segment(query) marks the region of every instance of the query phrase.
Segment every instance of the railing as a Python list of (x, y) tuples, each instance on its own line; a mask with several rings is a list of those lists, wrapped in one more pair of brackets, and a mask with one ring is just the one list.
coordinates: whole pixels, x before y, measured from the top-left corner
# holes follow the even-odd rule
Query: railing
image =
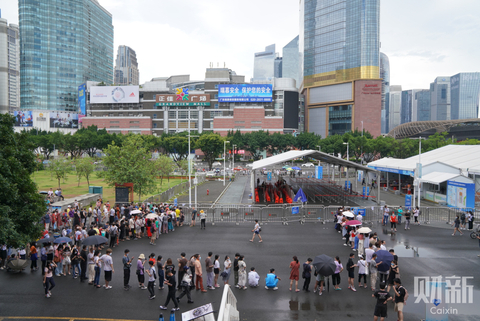
[(239, 312), (237, 309), (237, 300), (234, 294), (231, 290), (229, 285), (225, 285), (223, 293), (219, 311), (217, 321), (236, 321), (240, 320), (239, 316)]
[[(273, 204), (268, 206), (241, 204), (201, 204), (196, 207), (197, 213), (197, 221), (201, 209), (207, 214), (206, 221), (213, 224), (218, 223), (252, 223), (257, 219), (261, 224), (276, 223), (281, 223), (286, 225), (291, 222), (298, 222), (302, 224), (309, 222), (316, 222), (324, 224), (334, 221), (334, 216), (339, 206), (306, 205), (286, 204), (281, 205), (277, 204)], [(451, 224), (455, 219), (457, 215), (461, 216), (462, 213), (466, 213), (465, 209), (452, 208), (448, 207), (421, 207), (418, 219), (421, 224)], [(351, 209), (354, 211), (364, 212), (362, 219), (366, 226), (381, 223), (383, 218), (383, 207), (379, 206), (371, 206), (367, 207), (355, 207)], [(186, 222), (190, 223), (191, 219), (192, 209), (184, 208), (186, 215)], [(477, 219), (480, 215), (480, 210), (471, 209)], [(399, 207), (390, 207), (390, 212), (397, 211)], [(402, 218), (402, 223), (405, 219), (405, 208)], [(415, 221), (412, 213), (411, 218), (411, 222)]]
[[(152, 196), (144, 200), (143, 203), (148, 203), (146, 202), (155, 203), (159, 203), (166, 202), (176, 196), (188, 190), (189, 185), (188, 180), (186, 181), (181, 183), (170, 188), (162, 193)], [(197, 178), (198, 184), (199, 184), (203, 183), (206, 179), (204, 175), (198, 175)], [(192, 190), (194, 187), (193, 181), (194, 183), (193, 177), (192, 180)]]

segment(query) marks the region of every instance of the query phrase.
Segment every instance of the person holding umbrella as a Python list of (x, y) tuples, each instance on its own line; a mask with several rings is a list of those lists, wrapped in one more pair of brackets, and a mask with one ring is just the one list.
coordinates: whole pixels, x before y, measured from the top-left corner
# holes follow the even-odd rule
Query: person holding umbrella
[(323, 295), (322, 294), (323, 287), (325, 283), (325, 277), (335, 274), (336, 266), (334, 259), (326, 255), (322, 254), (323, 255), (316, 256), (313, 261), (313, 267), (315, 268), (316, 282), (314, 290), (315, 294), (317, 286), (319, 287), (319, 295)]

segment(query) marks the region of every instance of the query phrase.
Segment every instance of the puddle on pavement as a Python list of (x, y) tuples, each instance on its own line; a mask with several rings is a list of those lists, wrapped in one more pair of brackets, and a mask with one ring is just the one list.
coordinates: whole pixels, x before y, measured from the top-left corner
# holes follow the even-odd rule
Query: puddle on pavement
[[(409, 245), (407, 242), (399, 242), (393, 247), (395, 254), (399, 257), (409, 257), (436, 258), (444, 256), (446, 254), (436, 249), (419, 247)], [(386, 248), (389, 249), (391, 248)]]

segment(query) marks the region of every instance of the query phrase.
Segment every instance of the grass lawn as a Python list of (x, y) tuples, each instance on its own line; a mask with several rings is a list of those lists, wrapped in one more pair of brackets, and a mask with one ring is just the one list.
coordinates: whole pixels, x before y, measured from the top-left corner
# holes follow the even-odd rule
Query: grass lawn
[[(64, 184), (63, 180), (60, 181), (64, 198), (71, 198), (88, 193), (88, 187), (87, 182), (83, 177), (80, 182), (80, 186), (78, 186), (77, 178), (75, 174), (69, 174)], [(58, 186), (58, 181), (52, 177), (49, 171), (43, 170), (34, 173), (31, 178), (36, 182), (39, 191), (47, 191), (52, 187), (54, 191)], [(103, 198), (104, 202), (108, 201), (113, 202), (115, 201), (115, 188), (107, 185), (102, 178), (97, 177), (95, 171), (90, 179), (90, 186), (103, 186)], [(182, 182), (180, 179), (170, 179), (169, 183), (167, 179), (163, 179), (163, 185), (160, 184), (160, 179), (157, 180), (157, 191), (151, 194), (141, 196), (141, 201), (151, 196), (161, 193), (174, 186)], [(134, 194), (134, 200), (138, 202), (138, 195)]]

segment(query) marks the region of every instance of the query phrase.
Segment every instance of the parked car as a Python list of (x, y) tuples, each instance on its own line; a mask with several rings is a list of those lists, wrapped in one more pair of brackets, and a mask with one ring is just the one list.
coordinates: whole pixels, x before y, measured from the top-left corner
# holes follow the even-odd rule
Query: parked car
[(218, 166), (222, 166), (222, 163), (218, 162), (214, 162), (212, 165), (212, 167)]
[(212, 177), (216, 176), (216, 173), (214, 171), (210, 171), (206, 173), (206, 177)]
[(254, 164), (250, 163), (245, 166), (250, 168), (254, 166), (252, 165)]
[(314, 167), (315, 165), (313, 163), (309, 162), (310, 163), (305, 163), (300, 166), (304, 167)]

